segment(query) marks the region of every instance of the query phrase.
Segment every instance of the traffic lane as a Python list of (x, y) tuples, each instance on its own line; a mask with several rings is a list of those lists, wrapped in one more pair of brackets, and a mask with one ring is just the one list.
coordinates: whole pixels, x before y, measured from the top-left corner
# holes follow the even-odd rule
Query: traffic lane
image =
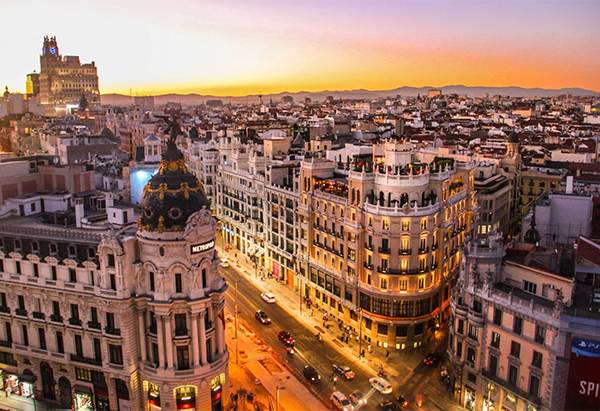
[[(358, 390), (368, 397), (368, 407), (360, 407), (360, 409), (374, 409), (381, 401), (392, 398), (395, 394), (383, 395), (372, 389), (367, 380), (375, 375), (367, 373), (332, 347), (329, 342), (315, 340), (317, 331), (309, 329), (277, 303), (269, 304), (260, 297), (261, 291), (255, 287), (253, 283), (231, 268), (222, 270), (232, 286), (228, 290), (227, 296), (231, 307), (233, 307), (235, 296), (235, 282), (238, 281), (238, 318), (243, 319), (254, 332), (285, 362), (299, 375), (301, 380), (306, 380), (302, 375), (302, 371), (305, 365), (312, 365), (322, 377), (321, 382), (311, 385), (327, 402), (331, 393), (336, 390), (348, 395), (354, 390)], [(332, 367), (333, 363), (350, 366), (356, 374), (355, 379), (347, 380), (339, 375), (337, 383), (328, 380), (333, 371)], [(286, 346), (279, 341), (277, 334), (282, 329), (290, 332), (295, 341), (295, 355), (291, 356), (287, 353)], [(261, 309), (271, 318), (271, 323), (263, 326), (254, 316), (255, 311)], [(395, 386), (394, 392), (398, 391)]]

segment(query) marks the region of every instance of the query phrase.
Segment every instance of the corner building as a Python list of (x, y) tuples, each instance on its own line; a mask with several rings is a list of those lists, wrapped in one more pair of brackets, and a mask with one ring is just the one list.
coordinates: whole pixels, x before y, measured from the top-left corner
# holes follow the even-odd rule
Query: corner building
[[(6, 217), (0, 220), (0, 384), (9, 386), (13, 395), (32, 396), (54, 402), (58, 408), (72, 408), (79, 410), (223, 410), (229, 401), (228, 354), (225, 343), (223, 311), (226, 285), (218, 270), (218, 258), (214, 247), (216, 224), (208, 209), (209, 203), (198, 180), (186, 169), (182, 153), (169, 141), (167, 152), (163, 153), (159, 171), (145, 186), (137, 229), (133, 223), (114, 230), (105, 228), (106, 222), (92, 228), (46, 224), (43, 217), (53, 213), (50, 200), (35, 207), (47, 213)], [(121, 208), (111, 208), (108, 223), (112, 221)], [(123, 210), (129, 221), (133, 221), (133, 209)], [(75, 206), (83, 208), (82, 199), (76, 197)]]
[(305, 282), (303, 292), (317, 307), (324, 308), (330, 317), (350, 325), (357, 335), (361, 336), (365, 345), (396, 349), (417, 348), (431, 339), (448, 318), (450, 290), (456, 280), (461, 247), (466, 235), (472, 235), (477, 208), (474, 196), (474, 163), (426, 154), (413, 153), (411, 144), (392, 140), (373, 146), (373, 155), (336, 162), (317, 158), (307, 158), (302, 162), (300, 172), (301, 196), (299, 204), (301, 249), (299, 265), (300, 280)]

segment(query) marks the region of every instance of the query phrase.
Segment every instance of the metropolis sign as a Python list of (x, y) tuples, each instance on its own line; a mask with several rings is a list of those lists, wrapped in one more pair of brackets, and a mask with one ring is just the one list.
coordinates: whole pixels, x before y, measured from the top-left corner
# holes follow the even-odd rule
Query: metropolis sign
[(600, 409), (600, 342), (596, 341), (577, 338), (573, 338), (570, 359), (568, 383), (567, 382), (566, 410), (596, 410)]
[(190, 250), (191, 248), (191, 254), (197, 254), (212, 248), (216, 245), (214, 240), (211, 241), (206, 243), (200, 244), (191, 245)]

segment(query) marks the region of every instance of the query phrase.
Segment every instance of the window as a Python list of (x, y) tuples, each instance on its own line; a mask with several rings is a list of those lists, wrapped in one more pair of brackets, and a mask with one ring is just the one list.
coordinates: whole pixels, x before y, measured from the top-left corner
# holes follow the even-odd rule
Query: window
[(387, 219), (383, 219), (382, 224), (382, 229), (387, 230), (389, 230), (390, 224), (389, 220)]
[(93, 339), (94, 351), (94, 357), (95, 359), (100, 361), (102, 360), (101, 345), (100, 339), (96, 338)]
[(537, 289), (537, 285), (534, 283), (524, 280), (523, 281), (523, 290), (527, 292), (532, 294), (536, 294)]
[(52, 301), (53, 315), (60, 316), (60, 305), (58, 301)]
[(15, 264), (16, 274), (21, 274), (21, 263), (19, 261), (15, 261)]
[(409, 229), (409, 220), (402, 220), (402, 230), (404, 231), (408, 231)]
[(500, 309), (496, 308), (494, 310), (493, 324), (498, 326), (502, 326), (502, 312)]
[(46, 350), (46, 343), (45, 330), (42, 328), (38, 328), (39, 347), (40, 349), (45, 350)]
[(354, 261), (356, 257), (355, 256), (355, 250), (350, 248), (348, 248), (348, 258), (353, 261)]
[(178, 293), (182, 293), (182, 278), (181, 274), (175, 274), (175, 292)]
[(21, 310), (25, 310), (25, 303), (24, 296), (20, 295), (18, 297), (18, 308)]
[(64, 347), (63, 336), (62, 332), (58, 331), (56, 333), (56, 339), (57, 351), (60, 353), (64, 353)]
[(187, 335), (187, 331), (186, 314), (175, 314), (175, 335), (178, 336), (185, 336)]
[(510, 355), (516, 358), (520, 358), (520, 351), (521, 347), (520, 343), (514, 342), (516, 341), (511, 341), (511, 348)]
[(154, 272), (149, 272), (149, 287), (150, 291), (155, 291), (155, 285)]
[(513, 327), (513, 332), (518, 335), (521, 335), (522, 333), (522, 328), (523, 322), (522, 318), (514, 316)]
[(472, 347), (468, 347), (467, 350), (467, 355), (466, 360), (471, 366), (475, 366), (476, 352)]
[(532, 396), (537, 397), (539, 396), (540, 380), (537, 376), (531, 375), (530, 378), (528, 393)]
[(76, 335), (74, 336), (75, 354), (78, 356), (82, 357), (83, 355), (82, 340), (80, 335)]
[(399, 281), (399, 289), (402, 291), (406, 291), (408, 286), (408, 280), (404, 279), (403, 279)]
[(464, 335), (464, 320), (457, 320), (458, 324), (457, 325), (457, 333)]
[(71, 268), (69, 268), (69, 282), (73, 283), (77, 282), (77, 277), (76, 270)]
[(115, 328), (115, 326), (114, 313), (108, 312), (106, 314), (106, 328), (110, 330), (114, 330)]
[[(419, 277), (418, 280), (418, 287), (419, 289), (423, 289), (425, 285), (425, 277)], [(423, 261), (422, 259), (421, 261)]]
[(121, 346), (111, 345), (109, 343), (109, 349), (110, 363), (120, 365), (124, 364), (123, 363), (122, 352), (122, 348)]
[(184, 370), (189, 369), (189, 351), (187, 346), (178, 346), (177, 349), (177, 364), (178, 370)]
[(56, 281), (57, 279), (57, 267), (53, 265), (52, 267), (51, 265), (51, 279)]
[(478, 336), (478, 328), (472, 325), (469, 325), (469, 332), (468, 336), (472, 339), (477, 340)]
[(381, 268), (382, 272), (387, 272), (387, 271), (389, 268), (389, 259), (386, 258), (381, 260), (382, 267)]
[(108, 254), (108, 267), (114, 267), (115, 265), (115, 258), (114, 254)]
[(382, 277), (381, 279), (380, 277), (380, 288), (385, 290), (386, 289), (388, 288), (388, 279), (386, 277)]
[(427, 228), (427, 218), (423, 218), (421, 222), (421, 230), (426, 230)]
[(546, 329), (540, 325), (536, 324), (535, 329), (535, 342), (539, 344), (544, 345), (545, 343), (545, 339)]
[(7, 307), (7, 298), (6, 293), (2, 292), (1, 294), (0, 292), (0, 306), (5, 307)]
[(33, 271), (34, 277), (39, 277), (39, 265), (37, 263), (33, 263)]
[(463, 345), (461, 341), (457, 341), (456, 347), (456, 351), (455, 353), (457, 357), (461, 358), (462, 356)]
[(492, 332), (491, 345), (494, 347), (499, 348), (500, 346), (500, 334), (495, 332)]
[(491, 374), (495, 376), (497, 374), (498, 364), (498, 357), (494, 355), (490, 355), (489, 360), (489, 365), (488, 370)]
[(542, 368), (543, 354), (534, 350), (533, 352), (532, 365), (538, 367), (538, 368)]
[(112, 290), (116, 290), (116, 278), (115, 274), (111, 274), (109, 275), (110, 289)]
[(516, 386), (517, 382), (518, 374), (518, 369), (517, 367), (513, 365), (509, 365), (508, 382), (511, 385)]

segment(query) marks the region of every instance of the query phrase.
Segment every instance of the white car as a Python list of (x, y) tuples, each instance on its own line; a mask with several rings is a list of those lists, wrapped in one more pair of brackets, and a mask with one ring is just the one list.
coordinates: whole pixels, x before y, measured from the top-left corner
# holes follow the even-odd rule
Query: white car
[(261, 297), (265, 302), (270, 303), (275, 303), (276, 301), (275, 296), (269, 293), (263, 293), (262, 292)]
[(221, 265), (220, 263), (221, 267), (222, 267), (226, 268), (230, 266), (228, 260), (224, 258), (222, 259), (221, 260)]
[(367, 398), (358, 390), (354, 390), (349, 396), (349, 398), (352, 402), (356, 406), (362, 405), (367, 403)]
[(347, 411), (352, 411), (354, 408), (346, 396), (339, 391), (336, 391), (331, 394), (330, 399), (332, 403), (338, 410)]
[(392, 391), (392, 387), (390, 383), (384, 379), (379, 377), (374, 377), (369, 379), (369, 381), (370, 385), (378, 391), (383, 394), (390, 394)]

